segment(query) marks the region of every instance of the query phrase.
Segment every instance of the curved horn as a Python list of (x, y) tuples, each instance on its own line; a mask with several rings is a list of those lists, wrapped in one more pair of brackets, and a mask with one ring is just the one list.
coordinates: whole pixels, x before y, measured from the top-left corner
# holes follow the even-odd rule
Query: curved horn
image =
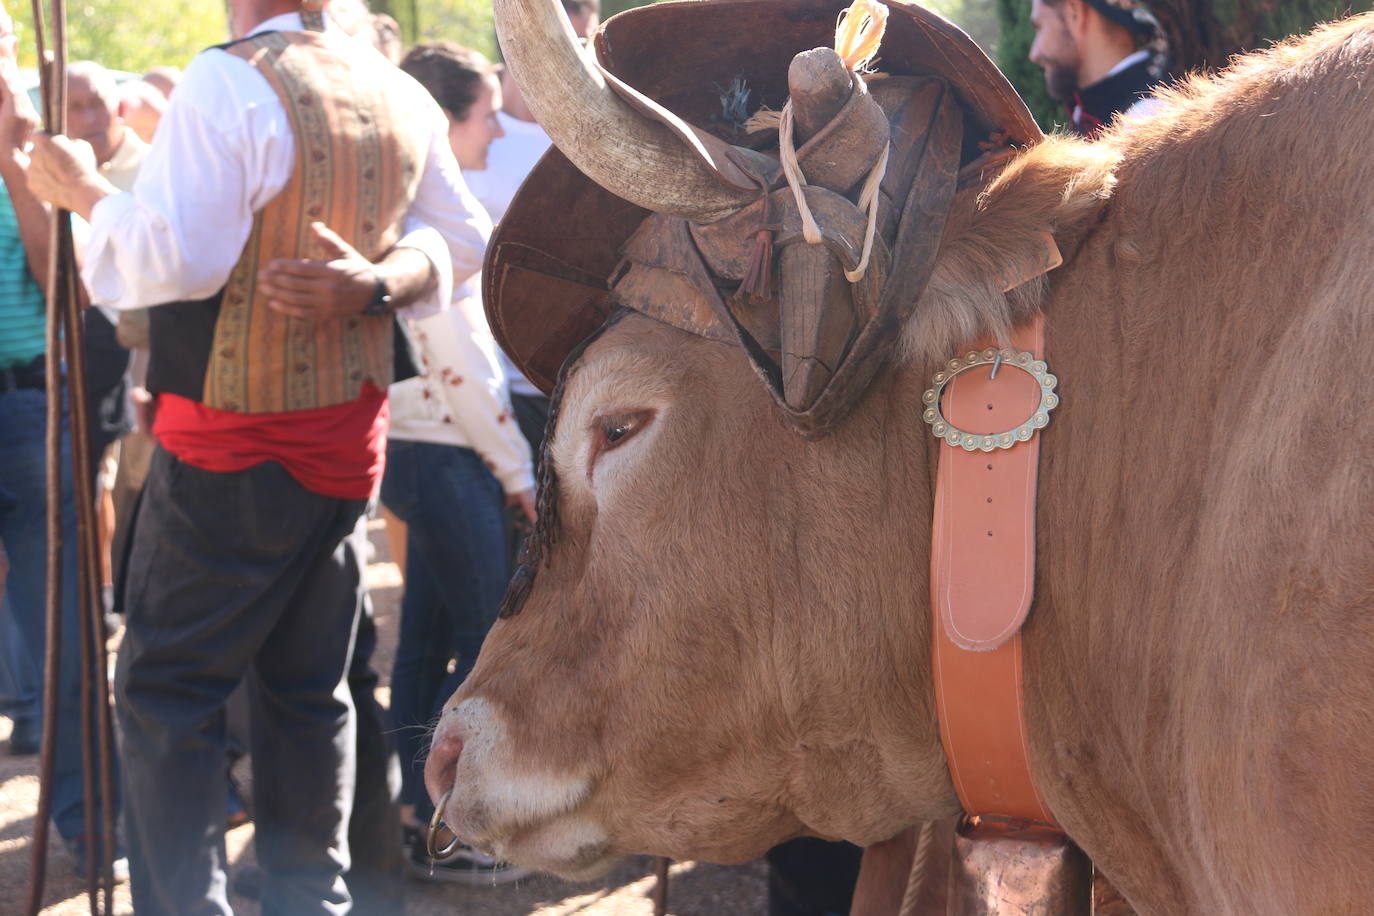
[(743, 189), (724, 184), (703, 160), (702, 150), (694, 150), (672, 129), (635, 111), (612, 90), (588, 53), (582, 53), (559, 0), (494, 0), (493, 9), (501, 48), (532, 115), (574, 165), (603, 188), (635, 204), (657, 212), (708, 223), (741, 209), (759, 196), (759, 189)]

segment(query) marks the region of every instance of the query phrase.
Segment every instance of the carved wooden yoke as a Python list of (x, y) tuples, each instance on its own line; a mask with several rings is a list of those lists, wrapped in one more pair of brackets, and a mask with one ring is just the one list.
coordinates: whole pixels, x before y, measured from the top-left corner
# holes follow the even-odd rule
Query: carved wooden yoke
[[(489, 251), (484, 293), (493, 332), (532, 382), (550, 391), (564, 356), (617, 306), (633, 309), (693, 333), (742, 346), (787, 420), (807, 437), (824, 435), (845, 418), (889, 354), (929, 279), (960, 168), (993, 147), (1025, 146), (1040, 140), (1039, 130), (1005, 79), (962, 31), (918, 6), (892, 3), (877, 73), (862, 79), (849, 71), (829, 45), (842, 4), (833, 0), (713, 0), (705, 4), (658, 4), (612, 18), (596, 39), (597, 58), (608, 83), (636, 112), (668, 129), (725, 187), (756, 189), (751, 202), (708, 224), (649, 212), (598, 188), (554, 149), (539, 164), (508, 211)], [(742, 120), (740, 114), (782, 109), (789, 100), (799, 181), (787, 182), (778, 130)], [(876, 168), (880, 174), (873, 239), (866, 242), (869, 217), (861, 192)]]

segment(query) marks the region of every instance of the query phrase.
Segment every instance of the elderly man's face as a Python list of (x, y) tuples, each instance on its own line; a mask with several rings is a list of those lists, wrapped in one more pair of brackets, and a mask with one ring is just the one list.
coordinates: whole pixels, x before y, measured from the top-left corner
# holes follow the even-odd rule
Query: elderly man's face
[(1035, 30), (1035, 37), (1030, 50), (1029, 59), (1044, 70), (1048, 94), (1059, 102), (1069, 102), (1079, 87), (1077, 75), (1081, 61), (1081, 55), (1065, 18), (1067, 5), (1076, 0), (1064, 0), (1053, 6), (1038, 0), (1032, 0), (1031, 22)]
[(121, 136), (121, 128), (117, 116), (118, 100), (116, 86), (108, 76), (91, 70), (74, 70), (68, 75), (67, 105), (68, 136), (89, 142), (99, 163), (107, 162), (117, 150)]

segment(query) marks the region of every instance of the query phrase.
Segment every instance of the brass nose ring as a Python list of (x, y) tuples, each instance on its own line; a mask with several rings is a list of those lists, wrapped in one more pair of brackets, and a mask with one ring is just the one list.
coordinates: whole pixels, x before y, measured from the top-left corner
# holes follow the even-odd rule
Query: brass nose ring
[(446, 826), (443, 820), (443, 812), (452, 795), (451, 788), (441, 798), (437, 803), (430, 820), (426, 837), (426, 850), (431, 859), (442, 860), (453, 854), (461, 844), (456, 834), (450, 842), (441, 849), (438, 845), (438, 834), (440, 829)]

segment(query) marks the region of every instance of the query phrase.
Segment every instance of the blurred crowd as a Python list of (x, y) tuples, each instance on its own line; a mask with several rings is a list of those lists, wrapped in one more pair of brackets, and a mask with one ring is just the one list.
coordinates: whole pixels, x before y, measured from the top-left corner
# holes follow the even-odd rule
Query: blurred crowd
[[(89, 207), (44, 191), (45, 165), (8, 15), (3, 18), (0, 241), (0, 503), (6, 578), (0, 618), (0, 713), (11, 719), (10, 754), (36, 754), (44, 735), (41, 701), (45, 551), (43, 290), (49, 205), (71, 208), (83, 264), (91, 452), (107, 630), (125, 629), (116, 702), (121, 724), (115, 878), (134, 877), (138, 912), (227, 912), (222, 831), (251, 817), (258, 821), (258, 862), (231, 875), (237, 890), (279, 912), (398, 912), (402, 876), (491, 886), (524, 873), (459, 844), (435, 861), (423, 839), (433, 811), (421, 773), (428, 725), (469, 670), (499, 607), (516, 549), (535, 518), (533, 465), (542, 441), (549, 402), (497, 348), (483, 315), (477, 270), (492, 226), (550, 142), (526, 108), (509, 73), (473, 50), (442, 40), (404, 48), (396, 22), (352, 0), (320, 4), (234, 0), (230, 17), (235, 39), (316, 29), (329, 39), (327, 51), (355, 73), (398, 67), (412, 81), (406, 91), (372, 97), (368, 114), (404, 129), (418, 109), (409, 87), (420, 86), (444, 118), (433, 131), (443, 149), (421, 149), (420, 186), (400, 191), (405, 220), (366, 257), (326, 220), (310, 223), (310, 242), (273, 250), (271, 265), (249, 281), (272, 312), (315, 324), (376, 316), (396, 340), (393, 377), (352, 446), (336, 441), (334, 453), (274, 443), (269, 416), (307, 424), (320, 420), (314, 409), (261, 412), (194, 398), (186, 408), (166, 351), (197, 346), (164, 317), (235, 281), (219, 273), (210, 289), (184, 278), (204, 256), (195, 224), (226, 235), (205, 195), (261, 197), (262, 176), (224, 175), (211, 160), (237, 142), (230, 169), (282, 170), (288, 184), (303, 177), (293, 154), (276, 166), (270, 140), (222, 136), (235, 129), (218, 104), (239, 105), (245, 132), (260, 129), (252, 96), (277, 87), (280, 77), (253, 60), (266, 85), (234, 68), (235, 43), (202, 55), (186, 72), (164, 65), (136, 78), (85, 60), (68, 66), (67, 134), (79, 144), (56, 143), (58, 183), (103, 187)], [(307, 545), (336, 588), (313, 584), (310, 599), (275, 586), (285, 570), (215, 570), (265, 547), (261, 531), (227, 526), (221, 537), (243, 541), (218, 554), (181, 551), (166, 570), (151, 558), (187, 541), (165, 511), (187, 510), (193, 500), (158, 489), (193, 469), (233, 479), (253, 472), (274, 456), (289, 482), (251, 483), (278, 512), (290, 514), (294, 497), (326, 499), (346, 510), (277, 551), (295, 569), (311, 564), (293, 549)], [(79, 872), (86, 867), (85, 808), (80, 759), (74, 491), (63, 478), (63, 677), (58, 696), (53, 822)], [(362, 577), (366, 517), (382, 516), (405, 584), (389, 711), (376, 702), (375, 631)], [(297, 664), (285, 675), (270, 670), (274, 640), (288, 654), (336, 643), (331, 666)], [(598, 0), (564, 0), (571, 26), (585, 38), (599, 25)], [(323, 719), (329, 753), (281, 753), (282, 746), (306, 746), (300, 716)], [(262, 774), (250, 806), (228, 774), (243, 753)], [(339, 610), (305, 607), (293, 615), (319, 618), (297, 639), (278, 633), (297, 624), (281, 604), (320, 605), (327, 600)], [(341, 168), (325, 194), (335, 220), (350, 189)], [(359, 443), (374, 450), (351, 475), (311, 464), (355, 459)], [(234, 268), (257, 238), (226, 240), (220, 260)], [(269, 432), (225, 435), (217, 409)], [(247, 456), (229, 468), (202, 454), (226, 444)], [(197, 665), (198, 652), (219, 650), (237, 656), (234, 665)], [(284, 769), (324, 788), (312, 796), (279, 777)], [(310, 694), (279, 684), (293, 676), (323, 678)], [(112, 216), (104, 197), (128, 197), (133, 215)], [(226, 506), (250, 514), (252, 498), (238, 492)], [(215, 621), (196, 634), (178, 614)], [(69, 469), (71, 443), (62, 435), (63, 468)], [(338, 143), (314, 157), (347, 155)], [(287, 130), (308, 129), (288, 112)], [(216, 146), (197, 161), (195, 143)], [(200, 64), (217, 55), (219, 74)], [(332, 355), (316, 353), (323, 374)]]

